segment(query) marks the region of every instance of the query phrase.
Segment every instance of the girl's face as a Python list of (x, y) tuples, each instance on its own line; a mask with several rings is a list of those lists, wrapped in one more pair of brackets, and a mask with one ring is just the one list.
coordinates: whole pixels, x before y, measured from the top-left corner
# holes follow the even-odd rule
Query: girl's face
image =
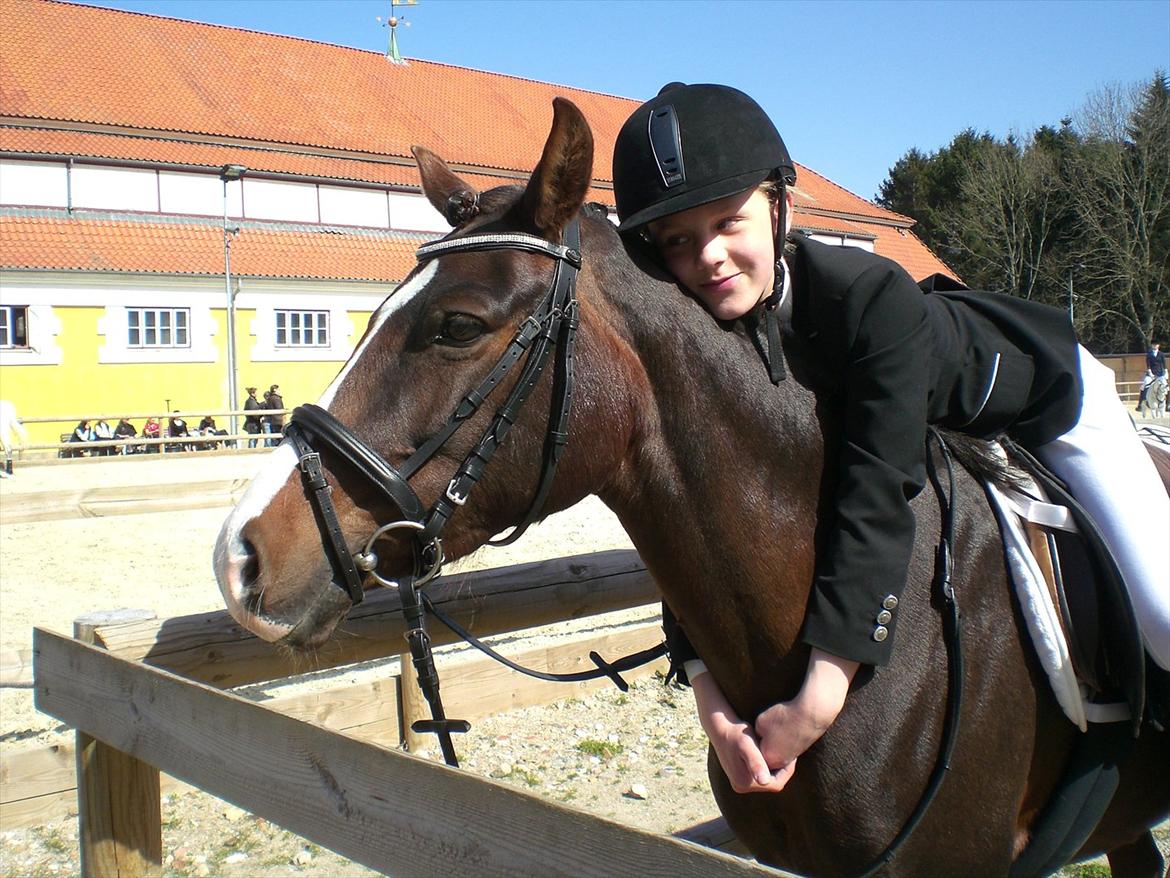
[(777, 212), (764, 192), (754, 189), (653, 221), (648, 228), (651, 238), (675, 278), (697, 296), (714, 316), (722, 320), (736, 319), (749, 312), (771, 292), (774, 276)]

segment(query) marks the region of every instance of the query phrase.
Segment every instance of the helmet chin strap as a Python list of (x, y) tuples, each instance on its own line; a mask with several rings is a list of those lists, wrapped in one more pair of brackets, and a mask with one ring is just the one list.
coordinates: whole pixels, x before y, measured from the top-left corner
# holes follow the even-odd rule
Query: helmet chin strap
[(763, 311), (767, 343), (766, 359), (771, 382), (776, 385), (787, 378), (782, 346), (780, 324), (781, 320), (780, 307), (783, 297), (787, 268), (783, 256), (783, 249), (786, 236), (786, 187), (782, 185), (779, 194), (779, 216), (778, 231), (775, 238), (775, 263), (773, 289), (764, 302)]

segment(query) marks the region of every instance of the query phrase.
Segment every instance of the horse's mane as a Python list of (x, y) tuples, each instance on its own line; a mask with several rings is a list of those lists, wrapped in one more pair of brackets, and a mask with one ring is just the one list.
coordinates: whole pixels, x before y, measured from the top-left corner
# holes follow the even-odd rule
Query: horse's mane
[(939, 429), (957, 462), (980, 482), (987, 482), (1001, 489), (1020, 488), (1027, 480), (1027, 475), (1002, 457), (996, 450), (993, 441), (970, 436), (952, 431)]

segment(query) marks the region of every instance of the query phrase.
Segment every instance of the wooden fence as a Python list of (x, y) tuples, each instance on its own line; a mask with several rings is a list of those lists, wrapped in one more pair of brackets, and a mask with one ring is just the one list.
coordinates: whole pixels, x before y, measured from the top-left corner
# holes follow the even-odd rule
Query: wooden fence
[[(283, 678), (297, 671), (295, 659), (242, 630), (223, 612), (161, 620), (106, 618), (81, 623), (73, 638), (37, 629), (34, 641), (34, 684), (37, 708), (79, 730), (76, 754), (83, 871), (88, 875), (133, 875), (154, 872), (160, 865), (159, 770), (209, 792), (371, 868), (391, 874), (498, 875), (777, 875), (782, 874), (689, 842), (635, 830), (466, 773), (408, 756), (366, 738), (398, 741), (398, 711), (405, 726), (412, 720), (410, 702), (383, 697), (392, 684), (377, 684), (342, 707), (330, 696), (308, 696), (279, 710), (226, 693), (223, 688)], [(656, 600), (656, 589), (634, 551), (612, 551), (457, 576), (430, 589), (435, 602), (478, 635), (498, 634), (640, 605)], [(402, 648), (404, 627), (397, 593), (380, 589), (354, 609), (343, 633), (313, 661), (316, 670), (391, 656)], [(445, 676), (444, 694), (453, 715), (463, 714), (464, 699), (488, 697), (478, 710), (494, 712), (526, 698), (473, 677), (464, 684)], [(544, 665), (579, 670), (585, 653), (553, 650)], [(688, 837), (706, 841), (727, 837), (724, 827), (702, 825)], [(643, 630), (622, 639), (619, 652), (658, 634)], [(454, 635), (434, 625), (435, 644), (451, 643)], [(363, 721), (353, 726), (346, 719), (365, 711)]]

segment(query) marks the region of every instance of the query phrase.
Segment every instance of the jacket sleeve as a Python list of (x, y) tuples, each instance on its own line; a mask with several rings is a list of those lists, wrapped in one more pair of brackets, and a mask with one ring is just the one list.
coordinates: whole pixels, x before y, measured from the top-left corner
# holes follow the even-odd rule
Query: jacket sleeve
[(670, 665), (666, 679), (668, 683), (672, 678), (684, 685), (690, 685), (684, 666), (685, 662), (699, 658), (697, 652), (689, 640), (685, 631), (665, 601), (662, 601), (662, 621)]
[(908, 503), (923, 487), (931, 339), (924, 295), (902, 269), (883, 261), (856, 277), (841, 301), (847, 349), (844, 356), (842, 437), (838, 449), (832, 523), (818, 559), (802, 636), (803, 642), (838, 656), (874, 666), (888, 663), (914, 538), (916, 521)]

